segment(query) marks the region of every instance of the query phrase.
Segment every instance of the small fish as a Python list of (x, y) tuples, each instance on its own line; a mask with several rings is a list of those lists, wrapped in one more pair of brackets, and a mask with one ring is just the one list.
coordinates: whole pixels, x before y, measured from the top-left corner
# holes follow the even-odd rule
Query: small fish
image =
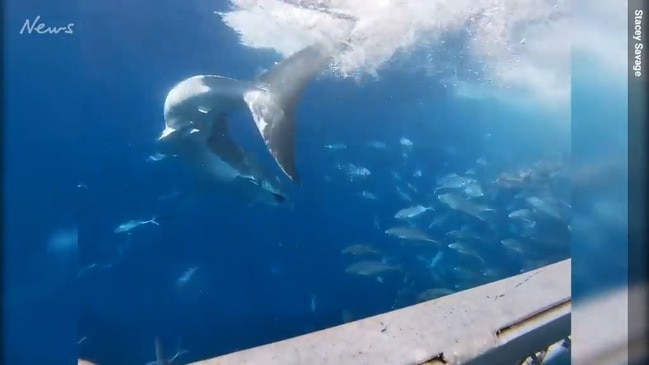
[(444, 255), (444, 253), (443, 251), (439, 251), (433, 258), (430, 263), (429, 266), (431, 268), (435, 267), (440, 262)]
[(483, 276), (493, 281), (503, 278), (504, 276), (500, 270), (495, 268), (488, 268), (483, 271)]
[(197, 108), (200, 113), (206, 114), (211, 113), (209, 112), (213, 109), (211, 107), (202, 105), (203, 106), (198, 106), (198, 108)]
[(506, 248), (516, 252), (520, 254), (524, 253), (524, 248), (523, 244), (519, 241), (515, 239), (504, 239), (500, 241)]
[(345, 144), (339, 143), (335, 143), (333, 144), (328, 144), (324, 146), (326, 149), (333, 150), (346, 149), (347, 146)]
[(446, 296), (452, 294), (456, 291), (444, 288), (432, 288), (424, 291), (417, 295), (417, 300), (419, 303), (435, 299)]
[(407, 193), (403, 191), (400, 187), (397, 186), (396, 190), (400, 197), (405, 201), (411, 202), (413, 200), (411, 196)]
[(460, 196), (456, 194), (452, 193), (446, 193), (438, 195), (438, 199), (443, 203), (455, 210), (460, 211), (473, 216), (483, 221), (486, 221), (488, 217), (487, 217), (486, 213), (494, 212), (494, 210), (486, 206), (470, 201), (465, 200)]
[(461, 242), (455, 242), (450, 244), (447, 246), (457, 252), (467, 256), (471, 256), (476, 258), (480, 260), (481, 262), (485, 262), (484, 261), (480, 255), (472, 248), (465, 244)]
[(500, 174), (493, 183), (501, 187), (509, 189), (519, 189), (525, 187), (527, 182), (522, 179), (518, 177), (507, 174)]
[(81, 278), (91, 271), (98, 270), (108, 269), (112, 267), (114, 265), (110, 264), (104, 264), (94, 263), (80, 269), (78, 272), (77, 277)]
[(388, 271), (398, 271), (400, 268), (378, 261), (362, 261), (349, 266), (345, 271), (348, 273), (364, 276), (373, 276)]
[(476, 198), (484, 196), (484, 194), (481, 185), (477, 182), (476, 181), (469, 183), (463, 190), (464, 194), (469, 197), (472, 198)]
[(177, 279), (177, 285), (179, 286), (183, 286), (187, 284), (198, 269), (198, 267), (192, 267), (188, 269)]
[(410, 207), (399, 210), (394, 216), (394, 218), (399, 219), (405, 220), (414, 218), (422, 214), (423, 213), (434, 209), (430, 207), (425, 207), (421, 205), (416, 205)]
[(416, 228), (399, 226), (391, 228), (385, 231), (386, 234), (391, 236), (406, 240), (419, 241), (423, 241), (427, 242), (438, 243), (439, 242), (431, 238), (425, 233)]
[(558, 205), (555, 201), (548, 199), (541, 199), (537, 197), (533, 196), (527, 198), (526, 201), (538, 211), (543, 213), (548, 216), (561, 220), (565, 218), (564, 217)]
[(536, 226), (536, 221), (532, 219), (532, 212), (527, 209), (520, 209), (509, 213), (508, 217), (513, 220), (519, 222), (522, 226), (527, 232), (523, 232), (526, 234), (530, 234), (532, 232), (528, 232)]
[(364, 167), (358, 166), (351, 164), (349, 164), (346, 169), (346, 173), (351, 176), (366, 177), (371, 175), (371, 171), (368, 169)]
[(510, 213), (508, 216), (509, 218), (517, 220), (528, 220), (531, 218), (532, 212), (528, 209), (520, 209)]
[(114, 231), (114, 233), (125, 233), (130, 231), (140, 226), (147, 224), (153, 224), (159, 227), (159, 223), (155, 220), (156, 217), (151, 218), (153, 219), (143, 221), (141, 220), (133, 220), (120, 224)]
[(381, 229), (380, 222), (378, 215), (374, 214), (373, 217), (373, 221), (375, 228), (379, 229), (379, 230)]
[(470, 231), (468, 228), (464, 227), (464, 229), (459, 229), (452, 230), (446, 233), (446, 236), (451, 238), (460, 240), (463, 239), (472, 239), (479, 240), (480, 236)]
[(346, 254), (354, 256), (371, 255), (377, 255), (381, 252), (377, 250), (368, 245), (360, 244), (356, 244), (347, 247), (342, 250), (341, 249), (341, 254)]
[(437, 191), (443, 189), (457, 189), (465, 187), (471, 183), (476, 182), (473, 179), (465, 177), (460, 176), (454, 173), (446, 175), (436, 181), (438, 186), (433, 192), (435, 195)]
[(438, 251), (436, 255), (433, 258), (428, 264), (427, 267), (430, 269), (432, 269), (436, 267), (439, 263), (443, 257), (443, 251)]
[(401, 137), (399, 142), (402, 146), (407, 147), (412, 147), (414, 144), (411, 140), (405, 137)]
[(317, 296), (314, 294), (311, 295), (310, 304), (310, 308), (312, 313), (315, 313), (317, 305)]
[(363, 190), (360, 194), (361, 197), (370, 200), (376, 200), (379, 198), (374, 194), (365, 190)]
[(527, 230), (530, 230), (536, 227), (536, 221), (532, 220), (522, 220), (522, 227)]
[(149, 162), (155, 162), (160, 161), (166, 158), (167, 156), (167, 155), (160, 153), (156, 153), (147, 157), (146, 161)]
[(372, 141), (367, 143), (368, 146), (377, 149), (386, 149), (387, 147), (387, 146), (384, 142), (376, 141)]
[(422, 170), (418, 169), (413, 172), (413, 177), (421, 177), (422, 175)]
[(448, 215), (440, 215), (436, 217), (430, 222), (430, 223), (427, 228), (429, 229), (433, 229), (433, 228), (442, 226), (446, 221), (448, 219)]
[(459, 278), (461, 278), (465, 280), (474, 281), (478, 280), (482, 276), (482, 272), (481, 272), (473, 267), (471, 267), (471, 269), (464, 267), (460, 266), (456, 266), (452, 268), (452, 272)]

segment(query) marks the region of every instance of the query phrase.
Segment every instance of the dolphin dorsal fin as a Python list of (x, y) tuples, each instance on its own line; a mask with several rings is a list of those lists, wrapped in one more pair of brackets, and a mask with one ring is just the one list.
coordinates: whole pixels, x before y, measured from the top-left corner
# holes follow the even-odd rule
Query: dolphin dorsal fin
[(250, 89), (244, 93), (244, 99), (253, 117), (255, 123), (269, 151), (285, 174), (293, 181), (299, 180), (295, 165), (295, 109), (302, 92), (310, 80), (325, 69), (331, 58), (332, 48), (322, 42), (301, 50), (276, 65), (270, 70), (259, 76), (256, 81), (256, 86)]

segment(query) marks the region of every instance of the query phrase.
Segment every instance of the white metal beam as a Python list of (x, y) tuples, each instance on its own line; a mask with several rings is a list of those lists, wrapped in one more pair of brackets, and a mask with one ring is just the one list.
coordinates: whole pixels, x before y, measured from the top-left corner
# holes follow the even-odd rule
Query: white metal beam
[(194, 363), (194, 365), (234, 365), (257, 364), (271, 365), (370, 364), (374, 365), (425, 364), (501, 364), (506, 365), (515, 364), (531, 354), (543, 349), (570, 335), (571, 287), (570, 259), (545, 267), (431, 301), (286, 340)]

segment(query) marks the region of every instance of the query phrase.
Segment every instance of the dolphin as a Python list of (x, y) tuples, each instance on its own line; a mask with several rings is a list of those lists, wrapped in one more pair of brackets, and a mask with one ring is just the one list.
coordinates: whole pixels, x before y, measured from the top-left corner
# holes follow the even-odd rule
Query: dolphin
[(228, 129), (230, 115), (241, 110), (248, 110), (268, 150), (282, 171), (291, 181), (299, 183), (299, 177), (295, 165), (295, 109), (302, 92), (310, 81), (327, 67), (331, 60), (336, 46), (323, 42), (311, 45), (295, 53), (251, 81), (243, 81), (216, 75), (197, 75), (184, 80), (177, 84), (169, 91), (164, 104), (164, 114), (165, 128), (157, 140), (166, 143), (193, 168), (203, 186), (220, 189), (226, 187), (242, 196), (274, 205), (286, 200), (279, 177), (268, 172), (253, 155), (237, 144), (230, 136)]

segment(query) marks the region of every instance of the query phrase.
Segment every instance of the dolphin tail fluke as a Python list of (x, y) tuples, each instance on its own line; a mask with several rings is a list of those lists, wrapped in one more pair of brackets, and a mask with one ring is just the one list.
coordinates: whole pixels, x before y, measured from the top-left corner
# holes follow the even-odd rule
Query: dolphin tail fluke
[(244, 99), (268, 149), (284, 173), (292, 180), (297, 182), (299, 178), (295, 166), (295, 109), (300, 97), (308, 82), (325, 69), (330, 61), (335, 48), (323, 43), (318, 43), (301, 50), (286, 59), (267, 72), (259, 76), (254, 87), (244, 92)]

